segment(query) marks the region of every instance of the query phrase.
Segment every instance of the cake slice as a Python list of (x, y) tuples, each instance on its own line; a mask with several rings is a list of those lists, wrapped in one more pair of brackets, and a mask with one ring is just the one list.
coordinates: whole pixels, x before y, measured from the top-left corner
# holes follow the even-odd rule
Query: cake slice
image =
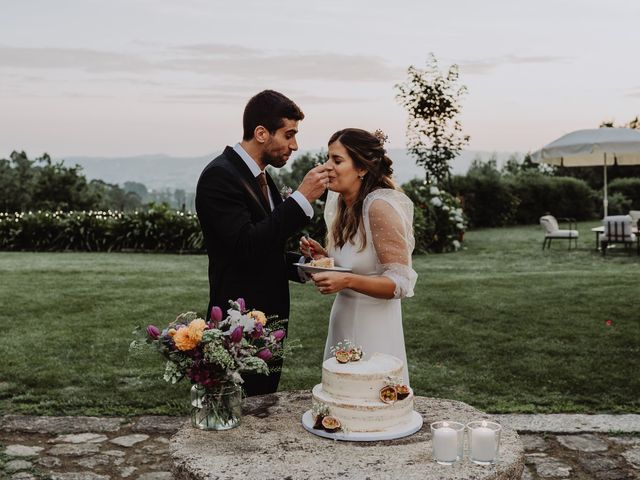
[(313, 267), (328, 268), (334, 268), (334, 258), (330, 257), (325, 257), (315, 260), (311, 260), (308, 264), (308, 265)]

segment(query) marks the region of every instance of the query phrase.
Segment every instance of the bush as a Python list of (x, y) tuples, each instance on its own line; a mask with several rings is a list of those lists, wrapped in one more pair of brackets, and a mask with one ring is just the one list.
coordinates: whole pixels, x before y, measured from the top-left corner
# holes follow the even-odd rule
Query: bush
[(0, 213), (0, 250), (25, 251), (123, 251), (204, 252), (204, 244), (199, 222), (195, 214), (170, 210), (166, 205), (151, 205), (148, 211), (122, 212), (113, 211), (49, 212), (35, 212), (7, 214)]
[(550, 213), (558, 217), (571, 217), (581, 220), (595, 218), (602, 198), (582, 180), (574, 178), (549, 176), (533, 168), (516, 168), (517, 165), (510, 164), (501, 172), (496, 167), (496, 159), (485, 162), (474, 160), (466, 176), (455, 176), (452, 180), (452, 192), (462, 199), (463, 209), (473, 227), (497, 227), (515, 224), (536, 223), (541, 215)]
[(515, 223), (536, 223), (543, 214), (550, 213), (557, 217), (570, 217), (579, 220), (593, 219), (597, 214), (597, 208), (602, 199), (583, 180), (567, 177), (551, 177), (535, 173), (515, 177), (509, 180), (510, 189), (519, 200), (515, 216)]
[(640, 209), (640, 178), (621, 178), (611, 181), (608, 186), (608, 189), (610, 196), (609, 200), (611, 208), (611, 197), (616, 194), (623, 195), (630, 202), (630, 206), (625, 210), (619, 213), (627, 213), (629, 209), (637, 210)]
[(461, 200), (464, 212), (468, 218), (471, 227), (499, 227), (515, 223), (515, 217), (520, 200), (511, 192), (510, 185), (497, 175), (469, 174), (465, 176), (455, 176), (452, 180), (452, 190)]
[(414, 234), (416, 242), (415, 253), (424, 253), (429, 252), (438, 253), (455, 251), (460, 248), (464, 233), (467, 227), (467, 222), (465, 218), (459, 200), (449, 193), (433, 185), (428, 185), (423, 181), (415, 179), (401, 186), (405, 193), (414, 202)]
[(608, 196), (608, 215), (624, 215), (628, 214), (629, 210), (632, 210), (632, 201), (621, 193), (617, 192)]

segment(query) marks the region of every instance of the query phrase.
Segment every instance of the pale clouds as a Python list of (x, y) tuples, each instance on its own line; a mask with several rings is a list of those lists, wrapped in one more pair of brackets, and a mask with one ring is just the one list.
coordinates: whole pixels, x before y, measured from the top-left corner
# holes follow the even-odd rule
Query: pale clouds
[(43, 47), (36, 48), (19, 47), (0, 45), (0, 68), (31, 69), (45, 70), (52, 69), (74, 69), (89, 72), (120, 72), (141, 73), (153, 69), (153, 64), (140, 57), (134, 55), (88, 49), (56, 48)]
[(394, 66), (379, 56), (314, 52), (275, 52), (253, 49), (235, 45), (215, 44), (201, 44), (169, 47), (160, 52), (156, 49), (152, 52), (124, 53), (91, 49), (69, 48), (30, 48), (0, 45), (0, 69), (11, 69), (62, 70), (69, 69), (92, 73), (115, 73), (148, 74), (162, 71), (205, 75), (223, 78), (245, 78), (253, 76), (276, 81), (317, 80), (348, 82), (373, 82), (392, 81), (402, 74), (403, 68)]
[[(248, 92), (258, 92), (258, 88), (252, 89), (240, 89), (236, 92), (225, 91), (221, 92), (168, 95), (159, 100), (153, 100), (156, 101), (165, 102), (209, 104), (224, 104), (237, 105), (247, 101), (250, 95)], [(373, 99), (351, 97), (327, 96), (301, 93), (294, 96), (296, 102), (304, 105), (315, 104), (325, 105), (330, 104), (335, 104), (339, 105), (348, 104), (355, 104), (366, 103)]]
[(500, 57), (472, 60), (463, 60), (458, 63), (461, 72), (468, 74), (473, 74), (484, 75), (491, 74), (496, 69), (503, 66), (510, 65), (539, 64), (558, 64), (571, 62), (570, 58), (549, 55), (531, 56), (505, 55)]

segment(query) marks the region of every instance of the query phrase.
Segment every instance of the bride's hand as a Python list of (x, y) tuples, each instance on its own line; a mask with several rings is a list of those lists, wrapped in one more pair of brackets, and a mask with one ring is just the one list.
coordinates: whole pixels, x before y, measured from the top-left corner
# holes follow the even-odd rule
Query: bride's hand
[(334, 272), (319, 272), (311, 275), (316, 287), (321, 294), (329, 294), (338, 292), (345, 288), (349, 288), (349, 283), (350, 273)]
[(316, 241), (306, 236), (302, 236), (299, 243), (300, 249), (300, 253), (307, 258), (317, 259), (328, 256), (326, 249)]

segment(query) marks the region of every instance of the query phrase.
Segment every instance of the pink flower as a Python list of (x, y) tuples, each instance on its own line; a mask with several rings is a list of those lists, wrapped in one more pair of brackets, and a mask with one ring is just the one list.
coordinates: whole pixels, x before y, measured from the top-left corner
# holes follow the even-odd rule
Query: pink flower
[(281, 329), (280, 329), (273, 332), (272, 331), (272, 336), (274, 337), (276, 341), (281, 341), (285, 336), (285, 331)]
[(238, 304), (241, 312), (243, 312), (246, 310), (246, 306), (244, 298), (239, 297), (236, 301)]
[(257, 339), (262, 337), (264, 330), (263, 324), (258, 321), (256, 321), (254, 329), (251, 335), (252, 339)]
[(607, 326), (612, 326), (612, 322), (613, 323), (611, 319), (607, 319), (605, 322)]
[(265, 361), (269, 361), (272, 357), (273, 355), (271, 351), (265, 348), (257, 352), (256, 355), (259, 358)]
[(213, 306), (211, 310), (211, 320), (215, 327), (222, 319), (222, 312), (221, 308), (217, 306)]
[(243, 327), (239, 324), (233, 331), (230, 337), (230, 338), (233, 343), (237, 343), (241, 341), (243, 334)]
[(146, 331), (148, 335), (152, 340), (156, 340), (160, 335), (160, 331), (157, 326), (151, 325), (146, 326)]

